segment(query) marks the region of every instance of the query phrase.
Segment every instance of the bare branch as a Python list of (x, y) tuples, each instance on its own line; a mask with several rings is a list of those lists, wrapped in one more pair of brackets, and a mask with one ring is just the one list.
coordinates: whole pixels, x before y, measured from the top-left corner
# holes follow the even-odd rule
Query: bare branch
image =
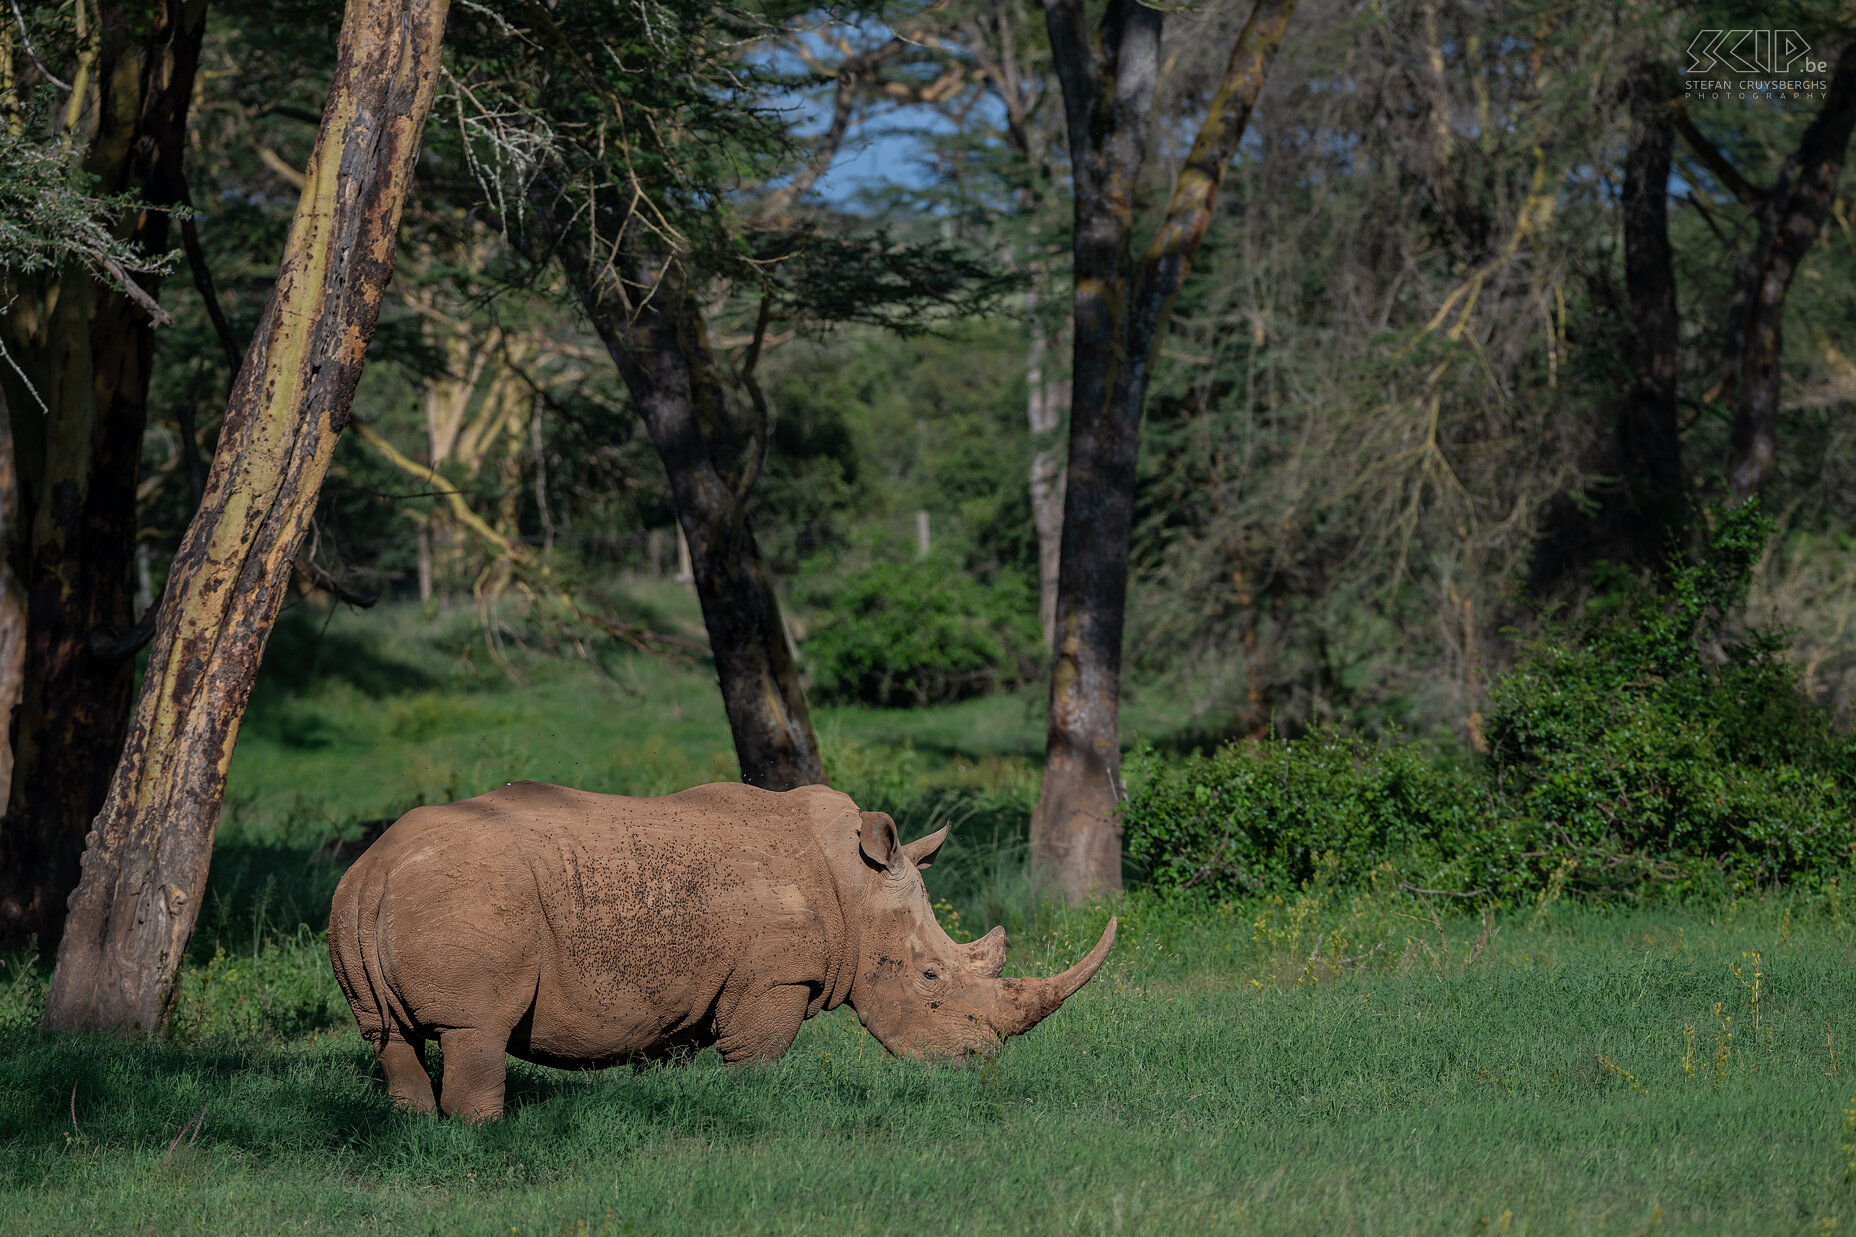
[(737, 502), (745, 504), (762, 467), (772, 430), (772, 418), (768, 403), (754, 373), (761, 354), (771, 311), (772, 297), (764, 294), (761, 301), (753, 336), (744, 356), (740, 375), (755, 410), (755, 422), (751, 430), (748, 450), (734, 488)]
[(234, 338), (218, 298), (212, 275), (199, 240), (189, 192), (183, 199), (184, 209), (180, 217), (183, 246), (196, 287), (202, 298), (227, 360), (230, 376), (235, 379), (242, 365), (243, 353)]
[(118, 262), (107, 254), (99, 255), (99, 260), (104, 269), (115, 281), (120, 290), (135, 304), (142, 309), (157, 326), (172, 326), (172, 319), (147, 292), (140, 288)]
[(369, 425), (351, 417), (348, 428), (363, 442), (400, 470), (431, 485), (435, 493), (446, 500), (456, 518), (500, 552), (505, 559), (522, 562), (530, 556), (528, 550), (496, 530), (472, 510), (462, 492), (443, 474), (404, 455)]
[[(837, 69), (833, 116), (806, 167), (788, 184), (770, 195), (770, 203), (776, 210), (786, 207), (807, 193), (830, 165), (842, 143), (854, 109), (857, 93), (876, 69), (905, 50), (909, 45), (899, 36), (873, 49), (847, 58)], [(802, 52), (802, 58), (815, 65), (816, 61)]]
[(1685, 111), (1678, 111), (1674, 123), (1675, 129), (1701, 161), (1742, 203), (1756, 210), (1768, 199), (1769, 191), (1753, 184), (1742, 177), (1722, 152), (1699, 131)]
[(17, 0), (11, 0), (11, 6), (20, 30), (24, 50), (41, 75), (54, 85), (69, 93), (74, 90), (73, 86), (63, 81), (50, 72), (37, 55), (32, 45), (24, 18)]

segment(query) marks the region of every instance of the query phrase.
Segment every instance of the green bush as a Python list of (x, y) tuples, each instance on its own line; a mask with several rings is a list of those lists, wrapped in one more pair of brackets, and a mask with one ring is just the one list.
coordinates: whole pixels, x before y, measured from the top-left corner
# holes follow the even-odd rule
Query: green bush
[(861, 703), (887, 707), (928, 705), (973, 697), (1022, 681), (1034, 669), (1041, 644), (1033, 604), (1021, 579), (1008, 573), (989, 585), (981, 583), (942, 557), (906, 563), (883, 563), (843, 576), (827, 591), (816, 588), (803, 599), (828, 611), (829, 616), (807, 636), (802, 648), (814, 698), (824, 702)]
[(1395, 739), (1374, 745), (1332, 730), (1293, 739), (1233, 743), (1210, 755), (1169, 761), (1149, 748), (1136, 749), (1127, 764), (1129, 795), (1122, 809), (1128, 854), (1159, 890), (1199, 890), (1218, 898), (1277, 895), (1299, 888), (1324, 861), (1325, 878), (1343, 886), (1363, 881), (1372, 870), (1388, 860), (1408, 880), (1453, 892), (1483, 884), (1513, 846), (1488, 799), (1486, 783), (1473, 772), (1441, 763), (1414, 743)]
[(1318, 857), (1331, 856), (1334, 880), (1349, 884), (1387, 862), (1411, 886), (1500, 896), (1552, 886), (1604, 896), (1702, 888), (1742, 889), (1827, 875), (1850, 865), (1856, 833), (1848, 804), (1856, 783), (1856, 748), (1802, 692), (1797, 670), (1783, 659), (1783, 633), (1755, 627), (1733, 638), (1728, 620), (1741, 606), (1770, 524), (1749, 504), (1719, 513), (1697, 563), (1671, 563), (1661, 592), (1626, 581), (1575, 622), (1552, 619), (1490, 693), (1488, 756), (1463, 769), (1444, 764), (1408, 740), (1372, 746), (1333, 733), (1228, 747), (1209, 757), (1167, 762), (1147, 750), (1130, 759), (1131, 791), (1123, 810), (1129, 853), (1159, 890), (1203, 890), (1219, 896), (1280, 894), (1312, 878)]
[(1660, 880), (1755, 884), (1797, 877), (1848, 862), (1853, 833), (1847, 798), (1856, 771), (1850, 739), (1832, 731), (1830, 715), (1803, 696), (1797, 669), (1783, 659), (1784, 633), (1757, 627), (1731, 639), (1728, 619), (1742, 604), (1770, 523), (1752, 503), (1718, 513), (1699, 563), (1672, 565), (1660, 594), (1628, 582), (1580, 622), (1551, 624), (1545, 637), (1527, 644), (1516, 668), (1495, 683), (1490, 697), (1488, 774), (1509, 811), (1529, 821), (1537, 849), (1579, 864), (1579, 883), (1595, 887), (1633, 887)]

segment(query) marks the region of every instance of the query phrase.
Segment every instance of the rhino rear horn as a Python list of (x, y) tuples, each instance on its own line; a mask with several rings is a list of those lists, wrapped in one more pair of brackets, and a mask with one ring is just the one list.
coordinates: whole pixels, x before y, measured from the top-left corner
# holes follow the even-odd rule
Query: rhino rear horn
[(998, 981), (1000, 992), (998, 1013), (992, 1020), (995, 1031), (1002, 1037), (1025, 1033), (1051, 1013), (1092, 978), (1105, 960), (1114, 942), (1118, 928), (1118, 919), (1111, 918), (1097, 943), (1087, 956), (1061, 974), (1045, 978), (1023, 978)]
[(997, 977), (1002, 969), (1005, 960), (1006, 948), (1005, 932), (1002, 926), (995, 926), (992, 930), (977, 940), (961, 946), (969, 963), (986, 977)]

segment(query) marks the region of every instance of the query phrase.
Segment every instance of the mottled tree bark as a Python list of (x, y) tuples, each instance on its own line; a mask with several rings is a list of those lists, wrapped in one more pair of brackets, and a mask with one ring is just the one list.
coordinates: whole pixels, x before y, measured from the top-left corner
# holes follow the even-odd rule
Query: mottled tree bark
[(1631, 380), (1618, 425), (1618, 449), (1627, 488), (1619, 530), (1636, 562), (1654, 564), (1664, 561), (1672, 534), (1685, 522), (1686, 492), (1677, 409), (1679, 324), (1672, 248), (1668, 236), (1667, 206), (1677, 95), (1671, 73), (1660, 63), (1646, 62), (1635, 65), (1626, 78), (1630, 125), (1621, 203), (1625, 254), (1626, 291), (1629, 315)]
[(274, 291), (233, 390), (203, 499), (171, 568), (149, 661), (121, 760), (89, 837), (44, 1016), (46, 1028), (153, 1032), (164, 1016), (174, 976), (199, 910), (226, 773), (244, 708), (334, 447), (346, 420), (393, 265), (397, 226), (438, 73), (446, 0), (349, 0), (333, 80)]
[(1801, 138), (1799, 148), (1785, 159), (1775, 183), (1767, 189), (1749, 184), (1685, 117), (1677, 129), (1710, 169), (1753, 210), (1758, 229), (1756, 240), (1739, 266), (1727, 321), (1719, 390), (1735, 404), (1729, 468), (1731, 496), (1737, 501), (1762, 491), (1777, 457), (1777, 420), (1781, 396), (1783, 349), (1782, 331), (1785, 297), (1799, 264), (1816, 241), (1833, 200), (1856, 119), (1856, 42), (1850, 43), (1839, 58), (1820, 111)]
[(640, 303), (627, 307), (616, 290), (596, 284), (578, 244), (568, 240), (558, 250), (592, 322), (614, 360), (664, 464), (709, 637), (720, 688), (745, 783), (776, 791), (825, 782), (818, 746), (771, 577), (751, 529), (746, 506), (766, 445), (764, 424), (758, 434), (738, 435), (724, 402), (722, 382), (696, 301), (673, 269), (662, 275)]
[[(32, 390), (6, 365), (0, 375), (14, 430), (22, 528), (13, 559), (26, 597), (27, 676), (13, 733), (15, 766), (0, 835), (0, 935), (38, 935), (42, 948), (54, 948), (62, 932), (68, 895), (77, 882), (84, 835), (105, 794), (125, 734), (135, 667), (119, 641), (134, 625), (132, 582), (136, 485), (153, 347), (153, 325), (129, 297), (74, 268), (20, 280), (0, 327)], [(151, 10), (120, 2), (101, 6), (86, 166), (105, 193), (132, 192), (158, 206), (184, 201), (183, 142), (207, 8), (203, 0), (168, 0)], [(169, 215), (147, 210), (128, 222), (129, 238), (146, 253), (161, 254), (169, 247)], [(141, 276), (143, 290), (158, 292), (158, 279)]]
[(14, 544), (19, 537), (19, 508), (16, 465), (4, 391), (0, 391), (0, 804), (6, 801), (15, 765), (11, 735), (12, 719), (22, 694), (25, 641), (25, 609), (23, 593), (12, 565)]
[(1046, 0), (1045, 10), (1055, 67), (1062, 87), (1074, 182), (1074, 319), (1071, 422), (1044, 778), (1031, 826), (1034, 874), (1072, 900), (1120, 887), (1119, 762), (1119, 679), (1140, 421), (1157, 340), (1205, 233), (1226, 165), (1235, 153), (1295, 0), (1260, 0), (1239, 39), (1179, 177), (1163, 223), (1138, 263), (1132, 250), (1133, 189), (1146, 154), (1151, 105), (1159, 71), (1161, 13), (1131, 0), (1112, 0), (1094, 35), (1086, 29), (1082, 0)]

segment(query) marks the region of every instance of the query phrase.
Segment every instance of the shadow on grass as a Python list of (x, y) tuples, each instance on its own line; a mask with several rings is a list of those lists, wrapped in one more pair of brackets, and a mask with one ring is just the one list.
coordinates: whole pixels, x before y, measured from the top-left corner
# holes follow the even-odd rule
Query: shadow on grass
[[(677, 1138), (745, 1144), (787, 1125), (795, 1071), (778, 1066), (730, 1070), (710, 1051), (683, 1063), (577, 1074), (511, 1062), (503, 1120), (483, 1126), (400, 1111), (393, 1106), (374, 1056), (349, 1029), (284, 1043), (221, 1043), (182, 1048), (163, 1042), (124, 1042), (100, 1036), (0, 1030), (0, 1181), (21, 1184), (58, 1175), (61, 1156), (81, 1151), (101, 1162), (162, 1160), (175, 1136), (198, 1120), (197, 1147), (286, 1163), (323, 1162), (330, 1170), (388, 1176), (410, 1172), (428, 1181), (549, 1170)], [(884, 1106), (896, 1100), (861, 1079), (813, 1091), (812, 1104), (830, 1112), (824, 1123), (839, 1129), (872, 1130), (885, 1123)], [(427, 1055), (435, 1077), (440, 1056), (434, 1046)]]
[[(411, 1122), (430, 1123), (394, 1109), (373, 1054), (354, 1035), (339, 1033), (281, 1048), (266, 1044), (179, 1047), (162, 1042), (128, 1043), (101, 1036), (16, 1030), (0, 1033), (0, 1071), (6, 1078), (6, 1115), (0, 1145), (56, 1144), (72, 1133), (100, 1146), (143, 1145), (168, 1138), (206, 1107), (201, 1137), (257, 1154), (300, 1153), (313, 1148), (352, 1147), (392, 1135)], [(587, 1092), (587, 1079), (570, 1073), (519, 1066), (510, 1073), (509, 1116)], [(624, 1106), (623, 1088), (606, 1088), (607, 1098)]]
[(433, 687), (436, 682), (421, 668), (381, 652), (378, 642), (366, 636), (333, 628), (330, 613), (299, 604), (281, 613), (268, 639), (250, 707), (255, 709), (282, 696), (335, 682), (344, 683), (371, 698)]

